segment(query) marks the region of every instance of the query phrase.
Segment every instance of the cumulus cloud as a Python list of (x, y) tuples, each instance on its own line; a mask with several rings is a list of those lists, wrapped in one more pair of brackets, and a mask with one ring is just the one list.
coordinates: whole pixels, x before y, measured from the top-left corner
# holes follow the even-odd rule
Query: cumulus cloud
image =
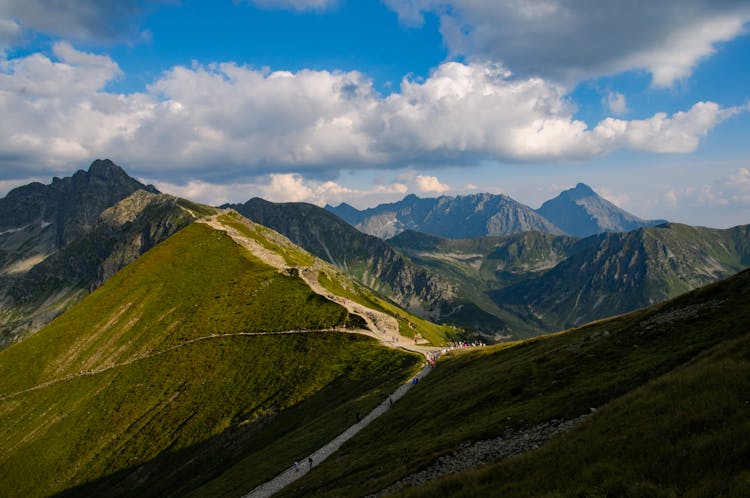
[(337, 4), (339, 0), (249, 0), (256, 5), (262, 8), (294, 10), (300, 12), (304, 11), (323, 10), (327, 9)]
[(613, 114), (618, 116), (627, 113), (627, 102), (626, 97), (622, 94), (618, 92), (609, 92), (604, 100), (604, 103), (607, 109)]
[(731, 0), (711, 2), (703, 0), (665, 0), (647, 5), (625, 0), (598, 1), (587, 0), (384, 0), (409, 25), (421, 23), (423, 12), (433, 12), (439, 16), (443, 38), (453, 53), (476, 59), (501, 61), (517, 73), (541, 76), (563, 82), (574, 83), (583, 79), (643, 68), (652, 74), (654, 86), (666, 86), (688, 76), (700, 61), (714, 52), (718, 43), (730, 40), (742, 33), (744, 25), (750, 20), (750, 5), (744, 0)]
[(244, 202), (253, 197), (260, 197), (273, 202), (306, 202), (321, 205), (345, 202), (363, 207), (384, 200), (394, 200), (402, 198), (409, 190), (407, 185), (397, 182), (374, 186), (368, 189), (357, 189), (346, 187), (336, 182), (309, 180), (297, 173), (285, 173), (265, 175), (253, 181), (237, 182), (230, 184), (213, 183), (201, 180), (192, 180), (184, 184), (142, 178), (141, 182), (154, 184), (160, 191), (216, 206), (228, 203)]
[(708, 183), (696, 186), (690, 186), (679, 188), (670, 188), (663, 192), (665, 204), (672, 209), (688, 206), (741, 208), (746, 209), (750, 206), (750, 169), (741, 166), (728, 175)]
[(419, 175), (415, 177), (415, 182), (417, 187), (417, 191), (421, 193), (443, 193), (451, 189), (449, 186), (440, 182), (437, 177), (433, 176), (427, 176)]
[(687, 111), (635, 120), (607, 118), (592, 128), (573, 117), (576, 110), (561, 85), (536, 77), (515, 79), (506, 68), (493, 64), (448, 62), (439, 66), (423, 81), (404, 80), (399, 91), (383, 97), (374, 90), (371, 81), (362, 73), (303, 70), (295, 72), (261, 70), (230, 63), (173, 67), (140, 93), (117, 94), (106, 91), (106, 84), (121, 75), (120, 67), (107, 56), (83, 52), (64, 42), (53, 46), (54, 57), (36, 54), (0, 62), (0, 151), (0, 167), (7, 172), (32, 165), (47, 172), (51, 166), (86, 161), (96, 157), (114, 157), (127, 164), (148, 166), (163, 172), (191, 171), (193, 176), (208, 179), (221, 168), (221, 174), (233, 176), (379, 166), (474, 164), (483, 159), (511, 161), (562, 161), (595, 157), (622, 148), (663, 153), (691, 152), (706, 133), (723, 120), (745, 108), (722, 108), (713, 102), (699, 102)]
[(2, 20), (13, 22), (21, 28), (65, 37), (71, 39), (101, 42), (112, 42), (130, 39), (138, 34), (138, 25), (148, 4), (158, 2), (143, 0), (124, 0), (112, 1), (90, 0), (61, 1), (55, 0), (3, 0), (0, 4), (0, 41), (3, 33)]

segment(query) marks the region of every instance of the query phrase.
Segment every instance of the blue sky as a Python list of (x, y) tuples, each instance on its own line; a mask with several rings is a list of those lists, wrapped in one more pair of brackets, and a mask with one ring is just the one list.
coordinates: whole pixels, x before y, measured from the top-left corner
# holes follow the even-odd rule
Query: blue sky
[(279, 0), (183, 2), (6, 0), (0, 4), (0, 183), (0, 194), (19, 184), (69, 174), (99, 157), (109, 157), (132, 174), (166, 191), (210, 203), (242, 201), (257, 195), (276, 201), (347, 202), (359, 207), (396, 200), (411, 192), (424, 197), (488, 191), (507, 194), (533, 207), (578, 182), (585, 182), (606, 197), (639, 216), (721, 227), (750, 223), (750, 35), (750, 5), (745, 1), (668, 0), (636, 9), (631, 1), (553, 0)]

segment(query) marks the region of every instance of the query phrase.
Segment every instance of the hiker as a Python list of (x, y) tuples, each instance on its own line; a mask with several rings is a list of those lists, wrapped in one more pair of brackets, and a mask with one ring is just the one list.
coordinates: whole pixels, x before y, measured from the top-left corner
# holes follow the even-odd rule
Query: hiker
[(313, 465), (313, 461), (312, 457), (308, 457), (309, 469), (311, 469)]
[(299, 470), (299, 462), (295, 460), (294, 462), (294, 466), (295, 472), (298, 472)]
[(389, 396), (389, 405), (392, 406), (393, 406), (393, 401), (391, 396)]

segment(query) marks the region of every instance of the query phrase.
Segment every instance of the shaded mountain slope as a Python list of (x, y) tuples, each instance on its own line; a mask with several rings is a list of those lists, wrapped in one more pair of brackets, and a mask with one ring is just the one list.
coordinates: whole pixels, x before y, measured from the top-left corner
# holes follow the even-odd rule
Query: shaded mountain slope
[(556, 225), (567, 234), (577, 237), (585, 237), (604, 232), (628, 232), (644, 226), (651, 226), (666, 223), (666, 220), (643, 220), (620, 208), (598, 195), (590, 187), (580, 182), (576, 187), (562, 192), (555, 198), (545, 202), (536, 212)]
[(593, 320), (632, 310), (665, 300), (702, 285), (724, 278), (750, 266), (750, 226), (742, 226), (724, 230), (689, 226), (671, 223), (654, 227), (646, 227), (627, 233), (603, 234), (580, 240), (571, 250), (571, 256), (547, 272), (537, 277), (495, 291), (491, 295), (496, 302), (559, 328), (577, 325)]
[(560, 435), (537, 453), (529, 443), (522, 451), (531, 453), (480, 472), (458, 477), (415, 492), (419, 496), (485, 496), (499, 494), (514, 496), (551, 496), (607, 493), (615, 495), (735, 495), (745, 489), (746, 459), (750, 446), (745, 437), (750, 406), (746, 402), (750, 344), (750, 272), (746, 271), (731, 278), (652, 307), (562, 333), (513, 344), (483, 348), (440, 360), (437, 369), (395, 407), (342, 448), (340, 457), (326, 462), (285, 491), (281, 496), (361, 496), (382, 491), (415, 472), (431, 467), (442, 456), (451, 455), (476, 443), (511, 434), (523, 435), (542, 424), (590, 415), (577, 429)]
[(448, 239), (412, 231), (406, 231), (387, 241), (393, 246), (406, 254), (416, 263), (428, 268), (445, 280), (454, 284), (459, 295), (491, 313), (505, 318), (506, 328), (496, 330), (495, 339), (504, 339), (534, 336), (552, 329), (548, 324), (529, 318), (525, 312), (520, 312), (492, 299), (491, 293), (501, 288), (530, 279), (550, 269), (568, 257), (577, 239), (570, 237), (534, 232), (503, 236), (492, 236), (470, 239)]
[(607, 233), (581, 239), (537, 233), (459, 240), (453, 240), (407, 231), (388, 242), (457, 287), (459, 293), (489, 310), (493, 306), (532, 329), (549, 332), (629, 311), (665, 300), (697, 287), (729, 276), (750, 266), (750, 225), (723, 230), (664, 223), (656, 227), (646, 227), (627, 233)]
[[(412, 355), (382, 348), (369, 338), (333, 332), (285, 333), (296, 330), (314, 330), (362, 325), (361, 320), (340, 306), (315, 293), (298, 277), (270, 266), (238, 244), (225, 232), (195, 222), (153, 248), (38, 333), (0, 352), (0, 494), (12, 496), (47, 496), (67, 489), (74, 495), (90, 496), (94, 494), (154, 496), (181, 495), (235, 467), (245, 469), (230, 482), (246, 491), (288, 465), (290, 460), (330, 438), (351, 422), (351, 411), (370, 409), (381, 401), (386, 392), (407, 377), (420, 361)], [(280, 236), (258, 232), (258, 244), (286, 259), (305, 254), (277, 241)]]
[(363, 232), (383, 238), (392, 237), (405, 230), (413, 230), (451, 238), (465, 238), (533, 231), (540, 231), (558, 234), (562, 233), (560, 229), (528, 207), (507, 196), (486, 193), (458, 196), (443, 196), (436, 198), (420, 198), (412, 194), (398, 202), (381, 205), (358, 212), (348, 205), (326, 206), (328, 210), (339, 216)]

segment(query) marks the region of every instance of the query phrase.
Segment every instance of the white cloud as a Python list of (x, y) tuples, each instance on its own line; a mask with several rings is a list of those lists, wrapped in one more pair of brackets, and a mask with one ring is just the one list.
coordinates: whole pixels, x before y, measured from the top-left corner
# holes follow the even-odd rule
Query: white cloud
[(325, 10), (337, 4), (339, 0), (251, 0), (253, 3), (262, 8), (277, 9), (285, 9), (298, 11)]
[(440, 18), (442, 36), (451, 51), (475, 59), (501, 61), (517, 73), (541, 76), (572, 84), (584, 79), (636, 69), (646, 69), (652, 74), (654, 86), (666, 86), (688, 76), (700, 61), (714, 52), (717, 44), (734, 38), (743, 32), (743, 27), (750, 19), (750, 6), (746, 1), (664, 0), (646, 6), (626, 0), (482, 0), (385, 0), (386, 4), (396, 11), (403, 22), (412, 25), (421, 22), (423, 12), (435, 12)]
[(308, 180), (298, 173), (276, 173), (263, 176), (253, 181), (237, 182), (222, 184), (196, 180), (183, 184), (141, 178), (140, 182), (154, 184), (160, 191), (216, 206), (228, 203), (244, 202), (253, 197), (260, 197), (273, 202), (307, 202), (322, 206), (328, 203), (337, 204), (344, 202), (364, 207), (387, 199), (396, 200), (402, 198), (409, 190), (407, 185), (397, 182), (381, 185), (376, 185), (368, 189), (356, 189), (347, 187), (332, 181), (324, 181)]
[(253, 176), (273, 172), (331, 171), (358, 167), (477, 163), (483, 159), (522, 161), (563, 161), (596, 157), (621, 148), (664, 153), (692, 152), (706, 133), (723, 120), (746, 108), (723, 108), (712, 102), (697, 103), (690, 110), (669, 116), (661, 112), (644, 120), (605, 119), (592, 129), (573, 117), (575, 109), (561, 86), (540, 78), (514, 79), (505, 68), (491, 64), (443, 63), (424, 81), (403, 80), (400, 91), (384, 97), (373, 90), (371, 81), (362, 73), (302, 70), (297, 72), (259, 70), (230, 63), (174, 67), (148, 86), (146, 93), (114, 94), (105, 90), (107, 84), (122, 73), (110, 57), (78, 51), (68, 43), (58, 43), (53, 47), (54, 59), (40, 53), (0, 62), (0, 150), (4, 151), (0, 170), (17, 176), (30, 170), (47, 171), (55, 165), (85, 162), (97, 157), (111, 157), (123, 163), (162, 172), (190, 171), (194, 177), (210, 178), (218, 167), (229, 176)]
[(664, 197), (667, 204), (671, 209), (676, 209), (678, 205), (678, 193), (674, 189), (670, 189), (664, 192)]
[(672, 209), (687, 207), (715, 208), (719, 207), (738, 208), (750, 208), (750, 169), (741, 166), (733, 172), (719, 179), (697, 186), (688, 186), (680, 188), (670, 188), (664, 192), (664, 199), (667, 206)]
[(619, 116), (627, 113), (627, 102), (626, 97), (622, 94), (614, 91), (608, 93), (604, 101), (606, 108), (613, 114)]
[(433, 176), (428, 176), (418, 175), (415, 179), (416, 188), (419, 193), (443, 193), (451, 189), (449, 186), (440, 182), (437, 177)]

